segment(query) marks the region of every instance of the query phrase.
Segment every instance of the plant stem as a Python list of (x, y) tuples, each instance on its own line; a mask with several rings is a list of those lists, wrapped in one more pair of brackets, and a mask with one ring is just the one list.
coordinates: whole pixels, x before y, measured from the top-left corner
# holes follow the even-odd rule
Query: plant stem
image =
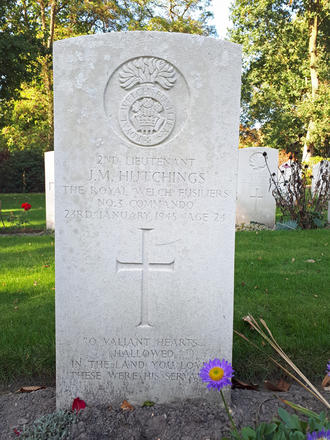
[(238, 438), (242, 438), (238, 431), (233, 419), (231, 415), (227, 404), (222, 391), (221, 389), (220, 392), (224, 405), (226, 411), (232, 426), (234, 430), (237, 435)]

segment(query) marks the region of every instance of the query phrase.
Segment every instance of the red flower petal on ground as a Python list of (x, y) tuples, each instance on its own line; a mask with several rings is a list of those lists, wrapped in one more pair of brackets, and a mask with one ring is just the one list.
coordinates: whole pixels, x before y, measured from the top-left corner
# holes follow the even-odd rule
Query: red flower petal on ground
[(78, 412), (83, 409), (86, 408), (86, 404), (85, 401), (84, 401), (78, 397), (74, 399), (72, 406), (72, 411), (76, 411)]
[(16, 435), (19, 436), (20, 436), (20, 432), (15, 428), (13, 430)]

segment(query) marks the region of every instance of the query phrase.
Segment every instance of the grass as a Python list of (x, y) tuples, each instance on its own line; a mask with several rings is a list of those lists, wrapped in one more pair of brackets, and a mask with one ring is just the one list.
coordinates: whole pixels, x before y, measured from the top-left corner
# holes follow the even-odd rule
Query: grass
[[(329, 309), (330, 291), (329, 256), (330, 236), (328, 228), (308, 231), (239, 232), (236, 237), (235, 286), (235, 310), (234, 327), (253, 341), (261, 342), (257, 335), (242, 319), (248, 313), (264, 318), (278, 342), (289, 356), (305, 373), (314, 378), (324, 376), (330, 350), (330, 330)], [(265, 357), (261, 355), (238, 336), (234, 336), (234, 365), (238, 375), (247, 379), (264, 378), (270, 371), (274, 376), (277, 372), (270, 362), (265, 362)], [(273, 353), (266, 347), (267, 353)]]
[[(33, 230), (45, 230), (46, 226), (45, 217), (45, 195), (40, 193), (30, 193), (26, 194), (0, 194), (0, 198), (2, 207), (2, 221), (0, 217), (0, 233), (16, 232), (21, 231), (21, 232)], [(23, 202), (31, 203), (32, 207), (29, 211), (26, 212), (20, 207)], [(19, 217), (24, 218), (24, 214), (29, 223), (24, 224), (19, 224)]]
[(0, 311), (0, 382), (5, 382), (21, 376), (27, 377), (40, 376), (52, 376), (54, 372), (55, 345), (54, 302), (54, 239), (52, 235), (36, 236), (4, 236), (0, 237)]
[[(235, 295), (235, 310), (234, 327), (254, 341), (259, 341), (256, 335), (242, 319), (248, 313), (264, 318), (282, 347), (292, 359), (310, 378), (323, 378), (330, 351), (329, 288), (329, 265), (328, 252), (330, 245), (330, 230), (324, 230), (238, 232), (236, 236)], [(52, 235), (36, 236), (4, 236), (0, 237), (0, 265), (1, 269), (0, 286), (0, 382), (5, 383), (19, 377), (47, 376), (53, 379), (55, 372), (54, 298), (54, 240)], [(240, 338), (235, 335), (233, 363), (237, 377), (243, 380), (259, 380), (279, 375), (278, 370), (262, 355)]]

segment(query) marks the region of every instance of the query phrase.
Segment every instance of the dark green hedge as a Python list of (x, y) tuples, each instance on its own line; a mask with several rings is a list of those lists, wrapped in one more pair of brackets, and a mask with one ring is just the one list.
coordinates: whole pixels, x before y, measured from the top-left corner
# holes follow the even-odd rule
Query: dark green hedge
[(25, 151), (4, 152), (0, 152), (0, 193), (17, 193), (40, 192), (44, 192), (44, 159), (43, 152), (39, 150), (23, 150)]

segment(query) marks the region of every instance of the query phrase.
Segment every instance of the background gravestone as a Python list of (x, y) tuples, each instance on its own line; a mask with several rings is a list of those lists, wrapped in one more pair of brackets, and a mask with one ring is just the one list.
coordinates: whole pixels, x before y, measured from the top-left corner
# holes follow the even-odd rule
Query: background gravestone
[(237, 205), (236, 224), (248, 224), (252, 221), (264, 224), (270, 227), (274, 227), (275, 221), (276, 203), (270, 189), (270, 175), (264, 159), (263, 153), (267, 152), (268, 163), (271, 173), (277, 173), (278, 163), (278, 149), (254, 147), (252, 148), (239, 149), (238, 185), (237, 190)]
[(69, 406), (77, 395), (89, 404), (119, 403), (124, 399), (140, 404), (147, 400), (161, 403), (180, 399), (218, 395), (208, 392), (197, 375), (204, 362), (216, 357), (232, 359), (234, 236), (241, 55), (240, 47), (232, 43), (194, 35), (154, 32), (130, 32), (87, 36), (57, 41), (54, 50), (56, 174), (56, 332), (57, 354), (57, 406)]
[(54, 151), (49, 151), (44, 154), (45, 178), (45, 192), (46, 214), (46, 229), (55, 230), (55, 198), (54, 175)]
[[(322, 163), (320, 162), (313, 166), (312, 179), (312, 186), (311, 190), (313, 195), (316, 191), (320, 191), (320, 187), (317, 187), (317, 183), (320, 179), (321, 175), (325, 174), (326, 178), (330, 180), (330, 161), (327, 161), (323, 160)], [(330, 195), (329, 193), (328, 210), (328, 223), (330, 223)]]

